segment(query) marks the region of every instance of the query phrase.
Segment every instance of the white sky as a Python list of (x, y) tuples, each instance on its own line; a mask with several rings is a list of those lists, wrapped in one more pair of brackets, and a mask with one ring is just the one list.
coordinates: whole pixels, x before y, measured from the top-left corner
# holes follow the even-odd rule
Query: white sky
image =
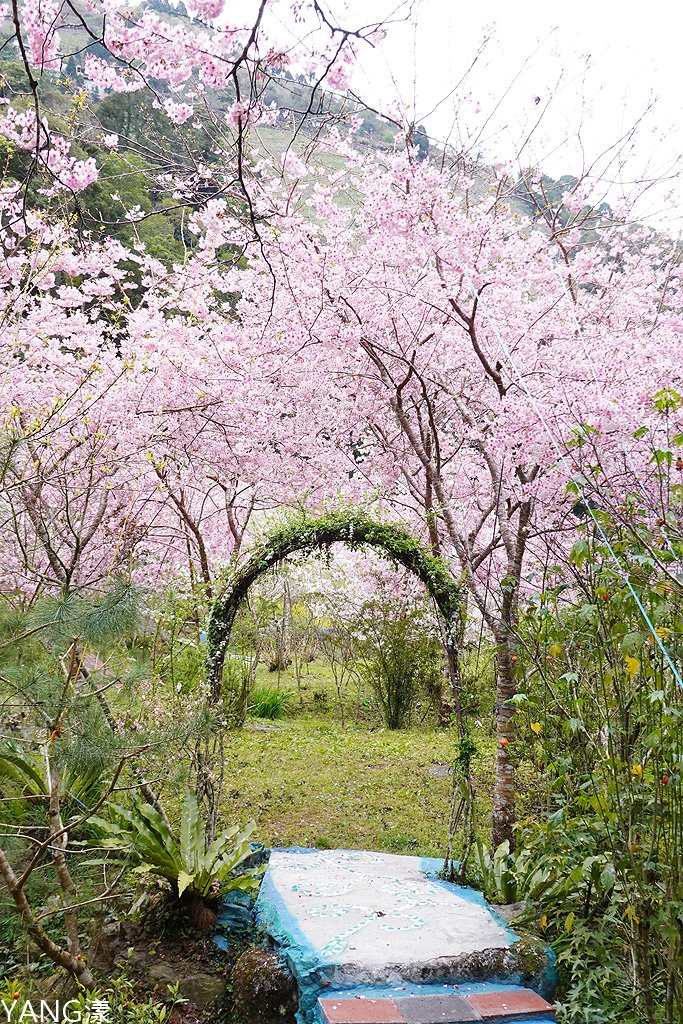
[[(386, 110), (396, 100), (437, 139), (464, 140), (491, 160), (517, 160), (524, 166), (536, 164), (553, 176), (569, 173), (577, 175), (623, 136), (652, 104), (635, 137), (630, 139), (626, 165), (620, 168), (615, 148), (597, 164), (611, 202), (632, 191), (632, 180), (667, 177), (683, 169), (683, 7), (674, 0), (655, 0), (638, 4), (608, 0), (561, 0), (557, 2), (485, 0), (415, 0), (401, 9), (408, 20), (392, 26), (386, 40), (374, 52), (365, 47), (359, 48), (359, 65), (353, 76), (354, 89), (371, 103)], [(672, 181), (670, 186), (650, 189), (637, 207), (640, 215), (683, 228), (683, 186)], [(388, 16), (399, 0), (328, 0), (340, 21), (355, 25)], [(456, 95), (446, 98), (462, 79), (487, 34), (491, 38), (477, 64)], [(528, 136), (542, 112), (541, 124)]]

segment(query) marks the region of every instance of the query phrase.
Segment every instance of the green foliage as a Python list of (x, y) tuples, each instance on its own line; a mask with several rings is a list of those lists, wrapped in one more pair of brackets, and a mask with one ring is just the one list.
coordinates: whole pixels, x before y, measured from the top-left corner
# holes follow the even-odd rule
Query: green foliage
[(237, 656), (227, 664), (222, 678), (222, 703), (228, 720), (238, 726), (243, 725), (247, 715), (250, 711), (250, 695), (253, 678), (251, 663)]
[(152, 96), (143, 90), (138, 92), (118, 92), (105, 97), (97, 106), (97, 118), (105, 131), (119, 135), (123, 138), (124, 144), (137, 143), (146, 147), (149, 143), (158, 145), (163, 142), (168, 144), (172, 143), (173, 129), (163, 111), (154, 101)]
[[(95, 234), (102, 233), (116, 238), (129, 247), (142, 243), (149, 254), (168, 265), (183, 261), (185, 254), (185, 245), (195, 240), (181, 237), (181, 216), (172, 200), (156, 194), (149, 174), (148, 163), (135, 152), (103, 152), (98, 159), (99, 178), (80, 194), (79, 205), (84, 227)], [(131, 259), (124, 264), (136, 280), (140, 279), (139, 265)]]
[(624, 968), (629, 946), (623, 936), (625, 918), (621, 892), (611, 855), (601, 849), (606, 837), (582, 819), (567, 821), (556, 815), (543, 823), (527, 824), (521, 836), (521, 852), (512, 853), (508, 843), (503, 843), (491, 854), (483, 843), (478, 842), (471, 860), (469, 881), (480, 888), (491, 902), (507, 904), (522, 901), (523, 908), (514, 920), (516, 927), (533, 926), (553, 944), (561, 977), (560, 1020), (604, 1024), (625, 1021), (635, 1024), (643, 1019), (633, 1008), (633, 985)]
[(178, 1010), (187, 1000), (178, 994), (178, 984), (168, 987), (168, 996), (164, 1001), (150, 997), (142, 999), (137, 993), (135, 983), (126, 975), (125, 969), (119, 971), (109, 978), (106, 987), (99, 988), (86, 992), (81, 991), (75, 996), (74, 1005), (70, 1008), (72, 1018), (77, 1020), (76, 1014), (80, 1012), (83, 1024), (98, 1024), (101, 1020), (94, 1007), (96, 1001), (105, 1000), (109, 1005), (108, 1020), (117, 1024), (161, 1024), (178, 1018)]
[(242, 830), (235, 826), (225, 830), (207, 845), (196, 796), (188, 790), (183, 800), (179, 838), (173, 834), (159, 812), (148, 804), (140, 801), (129, 808), (122, 805), (108, 804), (109, 819), (98, 818), (97, 823), (103, 834), (100, 846), (125, 854), (137, 873), (157, 875), (171, 882), (179, 898), (186, 891), (202, 897), (217, 898), (234, 889), (253, 891), (258, 885), (255, 871), (236, 871), (251, 852), (248, 840), (255, 827), (253, 821)]
[(558, 959), (562, 983), (561, 997), (564, 1001), (564, 1019), (570, 1021), (639, 1021), (643, 1019), (633, 1008), (632, 947), (636, 912), (630, 901), (631, 887), (619, 871), (620, 852), (614, 848), (610, 831), (600, 819), (584, 814), (571, 817), (566, 812), (558, 812), (543, 822), (525, 825), (522, 835), (524, 862), (533, 866), (535, 873), (525, 876), (518, 868), (516, 875), (520, 897), (528, 900), (544, 935), (551, 940)]
[(361, 674), (373, 690), (385, 723), (390, 730), (400, 728), (408, 724), (414, 707), (422, 692), (434, 704), (435, 694), (440, 695), (443, 684), (443, 660), (440, 643), (426, 625), (423, 609), (406, 609), (400, 602), (388, 601), (364, 605), (361, 616), (364, 641), (364, 661)]
[[(180, 748), (188, 733), (195, 731), (192, 709), (185, 705), (182, 716), (159, 721), (166, 713), (156, 699), (147, 661), (140, 657), (133, 631), (139, 628), (139, 595), (123, 580), (115, 580), (106, 591), (88, 598), (68, 592), (59, 599), (45, 598), (25, 613), (0, 604), (0, 700), (3, 706), (3, 740), (0, 752), (0, 811), (4, 850), (18, 877), (29, 866), (25, 895), (42, 931), (27, 929), (7, 891), (2, 898), (0, 938), (16, 953), (5, 967), (34, 958), (30, 943), (35, 941), (46, 954), (34, 969), (50, 968), (50, 942), (66, 949), (65, 928), (85, 938), (104, 892), (129, 896), (120, 877), (109, 890), (111, 879), (77, 853), (93, 836), (95, 811), (111, 787), (138, 786), (143, 754), (153, 760), (158, 749)], [(31, 856), (37, 837), (41, 842), (63, 827), (69, 831), (65, 860), (48, 857), (32, 864)], [(64, 909), (74, 903), (74, 891), (78, 908)]]
[(301, 514), (271, 531), (264, 542), (254, 551), (248, 561), (231, 575), (227, 591), (213, 604), (208, 625), (208, 649), (207, 670), (214, 692), (219, 693), (223, 661), (237, 612), (250, 587), (261, 575), (292, 554), (309, 555), (328, 548), (335, 543), (343, 543), (354, 550), (369, 545), (394, 564), (403, 566), (419, 578), (436, 604), (445, 622), (449, 643), (455, 645), (461, 636), (461, 588), (452, 576), (446, 562), (433, 555), (423, 545), (400, 526), (377, 521), (359, 509), (339, 509), (314, 516)]
[(63, 813), (69, 816), (88, 810), (104, 790), (108, 772), (129, 746), (126, 736), (115, 734), (105, 714), (106, 702), (100, 690), (102, 680), (99, 674), (105, 657), (120, 670), (119, 681), (123, 684), (132, 670), (121, 648), (139, 622), (138, 594), (123, 581), (114, 581), (111, 588), (92, 601), (69, 593), (61, 599), (44, 598), (28, 613), (18, 613), (6, 607), (0, 612), (0, 662), (3, 680), (0, 692), (14, 710), (5, 723), (5, 729), (13, 735), (5, 739), (0, 757), (0, 794), (14, 824), (36, 823), (47, 814), (48, 778), (58, 772)]
[[(642, 510), (639, 496), (631, 496), (623, 507), (627, 527), (605, 509), (594, 512), (571, 553), (568, 571), (553, 573), (555, 580), (528, 608), (521, 627), (518, 672), (523, 683), (515, 701), (520, 767), (530, 778), (524, 802), (527, 813), (520, 836), (523, 850), (559, 881), (542, 894), (528, 893), (559, 958), (566, 1021), (656, 1021), (658, 1005), (667, 1006), (668, 1022), (683, 1019), (683, 979), (673, 965), (683, 961), (683, 695), (661, 646), (676, 665), (681, 665), (680, 639), (683, 634), (683, 588), (670, 568), (683, 554), (676, 499), (669, 504), (675, 514), (666, 521), (667, 543)], [(607, 544), (618, 556), (627, 578), (616, 566)], [(672, 397), (659, 395), (665, 416)], [(668, 460), (661, 460), (661, 473), (668, 473)]]
[[(16, 823), (34, 819), (41, 804), (43, 810), (50, 795), (44, 760), (30, 754), (24, 754), (15, 740), (8, 740), (0, 752), (0, 792), (6, 794), (4, 812)], [(61, 782), (63, 791), (62, 810), (67, 818), (81, 813), (96, 803), (104, 789), (103, 764), (90, 762), (82, 771), (74, 761), (66, 765)]]
[(515, 872), (515, 857), (510, 851), (510, 845), (507, 840), (491, 853), (485, 844), (479, 839), (474, 847), (470, 863), (470, 881), (483, 892), (487, 899), (493, 903), (509, 904), (517, 901), (519, 892)]
[(117, 644), (123, 636), (133, 634), (139, 623), (139, 596), (136, 589), (123, 579), (118, 579), (97, 599), (87, 599), (71, 592), (60, 598), (45, 598), (29, 613), (27, 621), (30, 628), (40, 630), (45, 640), (55, 647), (67, 645), (77, 639), (97, 650), (103, 651)]
[(262, 687), (253, 691), (250, 697), (249, 712), (253, 717), (274, 720), (281, 719), (286, 715), (292, 696), (290, 690)]
[(477, 840), (469, 867), (471, 883), (477, 886), (491, 903), (509, 904), (524, 900), (544, 901), (544, 906), (553, 898), (561, 900), (561, 896), (572, 882), (562, 866), (550, 857), (542, 846), (536, 849), (526, 845), (516, 854), (511, 851), (509, 841), (504, 841), (492, 853), (483, 841)]

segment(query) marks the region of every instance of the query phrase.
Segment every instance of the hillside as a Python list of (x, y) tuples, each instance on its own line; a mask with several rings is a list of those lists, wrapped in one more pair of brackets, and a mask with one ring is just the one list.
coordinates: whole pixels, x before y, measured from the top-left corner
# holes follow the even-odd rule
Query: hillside
[[(240, 193), (224, 155), (235, 147), (235, 132), (225, 124), (225, 114), (236, 98), (233, 84), (204, 92), (205, 108), (197, 110), (190, 121), (180, 126), (171, 123), (161, 105), (172, 93), (160, 82), (154, 100), (149, 91), (110, 93), (103, 97), (89, 87), (82, 73), (86, 52), (112, 62), (109, 52), (96, 40), (102, 33), (101, 19), (80, 3), (60, 24), (61, 47), (66, 54), (59, 72), (42, 73), (38, 94), (52, 131), (72, 140), (72, 152), (78, 159), (95, 158), (100, 178), (76, 197), (66, 194), (50, 201), (59, 216), (75, 217), (80, 230), (112, 236), (126, 243), (143, 242), (149, 252), (167, 264), (183, 259), (195, 240), (186, 227), (183, 209), (201, 206), (210, 196)], [(346, 130), (353, 120), (357, 127), (353, 140), (358, 149), (382, 153), (406, 145), (395, 124), (354, 100), (316, 87), (312, 78), (283, 71), (259, 84), (258, 102), (264, 107), (274, 105), (280, 113), (276, 124), (257, 127), (250, 132), (250, 146), (277, 168), (289, 150), (333, 172), (344, 170), (344, 158), (315, 147), (316, 140), (331, 125)], [(557, 181), (545, 176), (532, 187), (530, 173), (508, 187), (507, 201), (514, 212), (537, 223), (569, 216), (561, 209), (563, 197), (577, 182), (567, 174)], [(28, 109), (32, 102), (10, 20), (0, 23), (0, 94), (19, 111)], [(28, 205), (46, 205), (37, 180), (31, 173), (32, 155), (0, 140), (3, 179), (25, 183)], [(182, 3), (173, 8), (166, 0), (153, 0), (147, 6), (171, 24), (192, 25)], [(421, 159), (449, 160), (449, 156), (419, 128), (411, 136)], [(497, 172), (483, 163), (470, 167), (478, 194), (489, 193)], [(610, 213), (606, 206), (582, 211), (582, 230), (593, 236), (600, 218)], [(168, 176), (181, 177), (186, 184), (181, 202), (168, 195)], [(252, 86), (244, 75), (243, 90), (247, 94)], [(200, 176), (194, 173), (199, 160), (204, 168)]]

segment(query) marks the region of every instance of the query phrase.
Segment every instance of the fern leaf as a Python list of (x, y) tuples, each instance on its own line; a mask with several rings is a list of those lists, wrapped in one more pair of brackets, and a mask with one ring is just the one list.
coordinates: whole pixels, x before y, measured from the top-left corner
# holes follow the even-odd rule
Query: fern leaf
[(195, 794), (188, 790), (183, 802), (180, 830), (180, 849), (183, 868), (193, 876), (203, 869), (205, 857), (205, 847), (204, 834), (197, 801)]
[(179, 898), (187, 888), (193, 884), (195, 876), (182, 870), (178, 874), (177, 880), (178, 892)]

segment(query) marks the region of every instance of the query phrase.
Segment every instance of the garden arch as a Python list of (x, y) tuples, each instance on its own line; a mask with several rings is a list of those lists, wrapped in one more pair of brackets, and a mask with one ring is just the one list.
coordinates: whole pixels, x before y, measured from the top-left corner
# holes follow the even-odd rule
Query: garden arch
[(289, 555), (297, 553), (309, 554), (340, 542), (354, 549), (367, 546), (374, 548), (392, 562), (403, 566), (419, 578), (435, 602), (446, 626), (446, 646), (450, 667), (456, 664), (457, 647), (461, 623), (461, 588), (451, 575), (445, 562), (433, 554), (401, 526), (377, 521), (359, 510), (327, 512), (315, 517), (303, 516), (275, 528), (252, 554), (246, 564), (238, 569), (226, 591), (214, 602), (210, 614), (207, 632), (208, 649), (207, 672), (212, 698), (220, 700), (224, 660), (236, 615), (252, 584), (277, 563)]

